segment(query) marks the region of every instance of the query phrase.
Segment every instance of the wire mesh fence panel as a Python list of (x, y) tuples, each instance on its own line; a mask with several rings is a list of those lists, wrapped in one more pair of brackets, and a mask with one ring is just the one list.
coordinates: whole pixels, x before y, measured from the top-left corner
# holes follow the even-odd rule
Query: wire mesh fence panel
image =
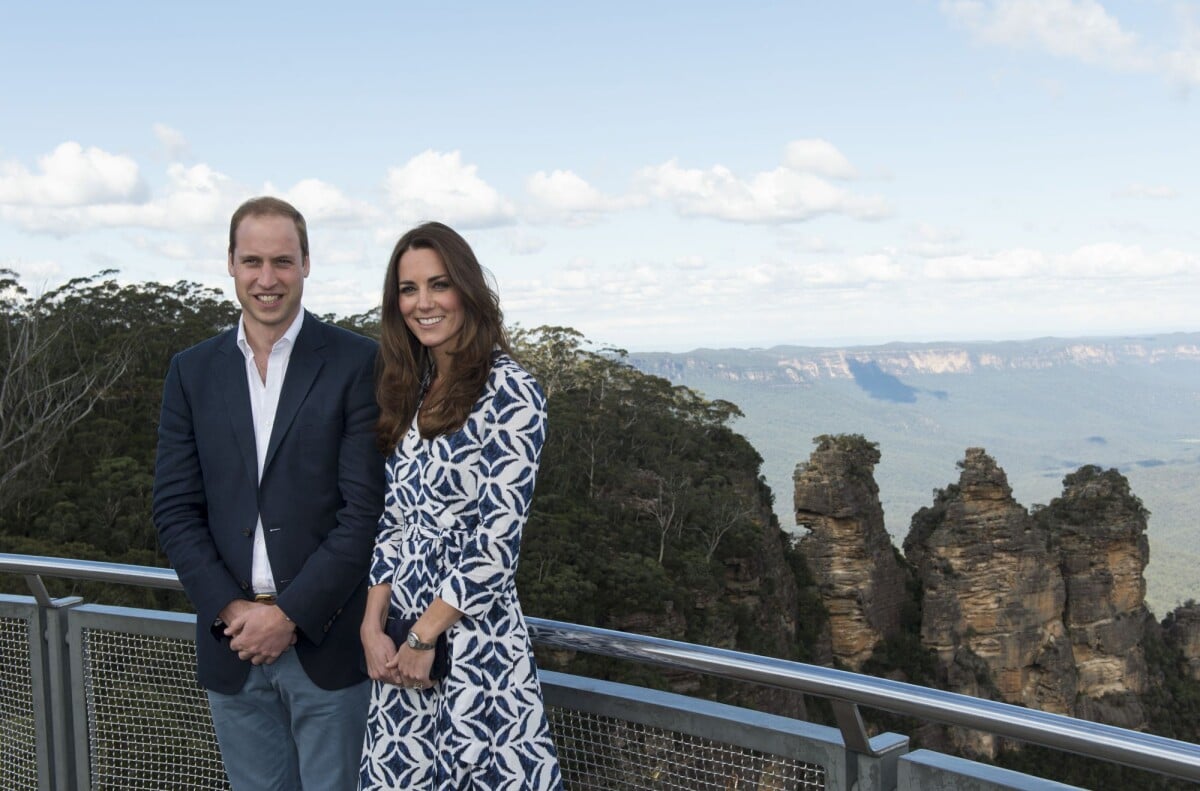
[(195, 680), (195, 650), (192, 641), (94, 629), (84, 629), (84, 682), (88, 719), (91, 787), (99, 791), (132, 791), (136, 789), (228, 789), (228, 785), (211, 720), (207, 697)]
[[(144, 789), (228, 789), (205, 694), (194, 682), (194, 647), (192, 641), (89, 628), (83, 630), (84, 687), (88, 719), (90, 784), (93, 789), (108, 791)], [(823, 767), (706, 739), (585, 712), (549, 706), (550, 718), (568, 790), (630, 791), (637, 789), (702, 791), (709, 790), (801, 791), (826, 788)], [(0, 788), (27, 786), (2, 783)]]
[(703, 791), (710, 789), (722, 791), (797, 791), (826, 788), (825, 769), (820, 766), (698, 737), (595, 714), (549, 706), (548, 713), (566, 786), (568, 790), (601, 789), (608, 791), (632, 791), (636, 789)]
[(29, 619), (14, 617), (0, 617), (0, 683), (0, 788), (9, 789), (38, 788), (37, 744), (30, 646), (33, 635)]

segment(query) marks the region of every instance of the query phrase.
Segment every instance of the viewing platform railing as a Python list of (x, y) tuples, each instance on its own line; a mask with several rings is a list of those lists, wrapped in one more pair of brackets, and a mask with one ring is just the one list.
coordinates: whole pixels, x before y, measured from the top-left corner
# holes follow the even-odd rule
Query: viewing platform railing
[[(934, 689), (790, 661), (530, 617), (530, 629), (536, 644), (781, 688), (830, 700), (837, 729), (684, 696), (553, 672), (541, 672), (552, 727), (568, 789), (927, 789), (1066, 788), (1061, 784), (926, 750), (909, 751), (908, 738), (891, 732), (867, 738), (858, 705), (943, 723), (1200, 783), (1200, 745)], [(33, 596), (0, 596), (0, 789), (84, 789), (226, 788), (205, 697), (194, 681), (194, 615), (84, 603), (80, 598), (51, 599), (42, 576), (182, 590), (173, 570), (68, 559), (0, 554), (0, 572), (24, 576)]]

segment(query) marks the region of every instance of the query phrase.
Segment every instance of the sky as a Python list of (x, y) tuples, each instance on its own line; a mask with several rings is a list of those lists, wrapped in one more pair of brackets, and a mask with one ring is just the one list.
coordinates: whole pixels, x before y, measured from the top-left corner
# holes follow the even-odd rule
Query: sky
[(49, 1), (0, 5), (0, 263), (34, 293), (110, 268), (122, 282), (194, 282), (234, 292), (225, 268), (229, 215), (244, 198), (271, 193), (293, 202), (309, 220), (312, 265), (303, 300), (316, 313), (357, 314), (377, 305), (392, 244), (418, 222), (440, 219), (463, 233), (493, 277), (509, 325), (573, 327), (594, 344), (641, 351), (1130, 334), (1200, 329), (1200, 2), (1060, 0), (848, 0), (844, 2), (607, 2), (71, 3)]

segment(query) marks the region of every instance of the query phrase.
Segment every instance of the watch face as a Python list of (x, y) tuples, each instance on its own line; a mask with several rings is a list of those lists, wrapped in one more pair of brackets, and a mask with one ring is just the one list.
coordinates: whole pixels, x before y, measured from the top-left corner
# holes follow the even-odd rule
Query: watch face
[(407, 636), (407, 642), (409, 646), (415, 649), (420, 645), (420, 641), (416, 634), (410, 631)]

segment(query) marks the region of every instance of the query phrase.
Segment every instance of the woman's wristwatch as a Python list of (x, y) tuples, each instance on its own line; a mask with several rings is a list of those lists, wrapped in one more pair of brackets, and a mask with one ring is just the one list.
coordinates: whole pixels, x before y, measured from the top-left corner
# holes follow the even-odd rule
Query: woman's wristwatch
[(436, 643), (429, 643), (422, 641), (415, 631), (410, 629), (406, 639), (407, 645), (414, 650), (425, 651), (432, 650), (436, 647)]

